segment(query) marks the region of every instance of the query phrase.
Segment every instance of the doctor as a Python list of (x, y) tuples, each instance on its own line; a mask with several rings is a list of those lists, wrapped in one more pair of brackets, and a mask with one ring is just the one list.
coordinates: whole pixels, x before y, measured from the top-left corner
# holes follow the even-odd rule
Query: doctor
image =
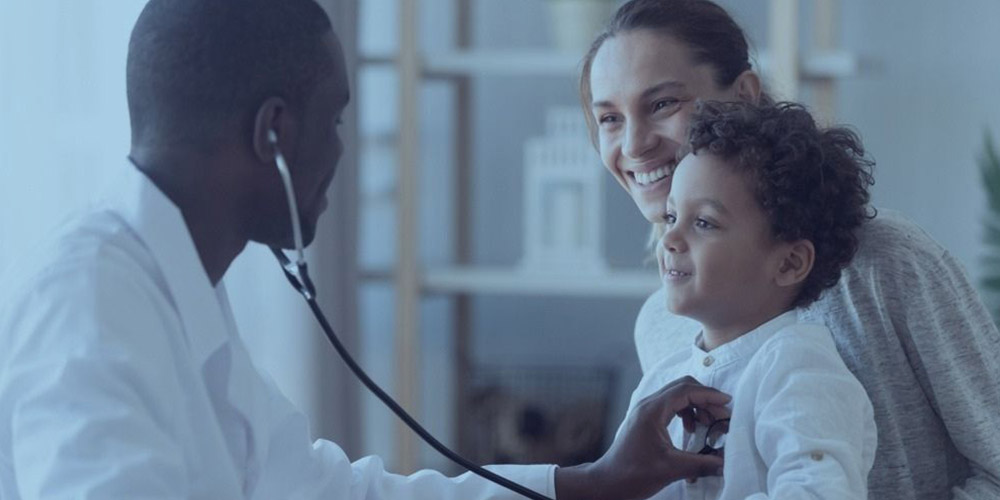
[[(431, 470), (404, 477), (386, 472), (377, 456), (351, 462), (336, 444), (311, 439), (306, 419), (252, 364), (237, 333), (221, 280), (230, 264), (250, 241), (291, 247), (288, 204), (274, 160), (279, 150), (290, 165), (305, 242), (311, 241), (342, 149), (336, 126), (350, 98), (341, 48), (323, 11), (310, 0), (151, 0), (136, 23), (129, 48), (126, 83), (132, 127), (132, 151), (107, 199), (66, 224), (3, 283), (5, 295), (0, 301), (0, 498), (111, 498), (264, 499), (293, 498), (356, 499), (456, 499), (517, 498), (512, 493), (470, 474), (449, 478)], [(564, 500), (582, 498), (622, 499), (646, 497), (674, 480), (718, 473), (721, 458), (684, 454), (673, 448), (663, 429), (673, 416), (691, 417), (692, 407), (718, 411), (730, 398), (692, 381), (678, 381), (645, 401), (626, 423), (622, 434), (598, 462), (565, 468), (546, 465), (495, 467), (496, 471), (543, 494)]]

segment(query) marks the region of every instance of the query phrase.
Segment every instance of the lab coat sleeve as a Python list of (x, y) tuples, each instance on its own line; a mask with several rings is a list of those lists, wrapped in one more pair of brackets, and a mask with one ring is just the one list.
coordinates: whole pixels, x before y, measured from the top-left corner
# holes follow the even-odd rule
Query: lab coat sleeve
[[(524, 499), (507, 489), (469, 473), (449, 478), (437, 471), (425, 470), (407, 476), (388, 472), (379, 456), (371, 456), (352, 462), (338, 444), (325, 440), (310, 441), (307, 419), (299, 412), (282, 412), (283, 417), (276, 420), (269, 434), (271, 438), (265, 472), (252, 495), (253, 499), (269, 500), (273, 498), (359, 500), (453, 500)], [(502, 465), (488, 468), (513, 481), (551, 498), (555, 498), (554, 481), (555, 465)]]
[(6, 363), (0, 385), (0, 407), (11, 429), (11, 465), (17, 472), (17, 490), (22, 498), (76, 498), (186, 498), (188, 487), (182, 454), (166, 420), (177, 409), (165, 407), (164, 402), (184, 400), (171, 380), (161, 326), (164, 321), (148, 290), (133, 271), (109, 265), (97, 265), (76, 269), (70, 266), (44, 274), (9, 310), (17, 313), (3, 323), (4, 345), (11, 350), (2, 356)]
[[(454, 477), (448, 477), (436, 471), (425, 470), (406, 476), (387, 472), (381, 459), (375, 456), (369, 456), (356, 461), (351, 466), (351, 479), (333, 484), (336, 494), (316, 497), (374, 500), (521, 500), (523, 497), (471, 473), (467, 473)], [(555, 499), (554, 482), (555, 465), (501, 465), (487, 467), (492, 471), (546, 496)], [(328, 460), (346, 463), (346, 458), (340, 448), (332, 443), (320, 440), (315, 446), (317, 452), (326, 455)]]
[(783, 338), (770, 341), (762, 347), (755, 372), (745, 378), (759, 385), (755, 406), (755, 427), (753, 433), (758, 452), (768, 468), (766, 493), (752, 494), (747, 500), (783, 499), (838, 500), (867, 499), (867, 476), (872, 467), (877, 439), (872, 406), (863, 388), (845, 367), (831, 343), (825, 345), (816, 335), (805, 336), (798, 332), (791, 332)]

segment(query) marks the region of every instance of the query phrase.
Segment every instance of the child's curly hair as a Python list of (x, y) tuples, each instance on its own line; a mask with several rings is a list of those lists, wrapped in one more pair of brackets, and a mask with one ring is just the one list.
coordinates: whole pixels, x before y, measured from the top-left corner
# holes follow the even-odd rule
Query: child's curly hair
[(876, 213), (870, 209), (868, 187), (874, 184), (871, 169), (875, 163), (867, 159), (860, 139), (853, 131), (838, 127), (819, 129), (809, 112), (799, 104), (785, 102), (767, 105), (756, 105), (740, 102), (699, 102), (688, 133), (692, 153), (706, 152), (731, 161), (734, 167), (747, 174), (756, 198), (770, 223), (773, 237), (780, 241), (810, 240), (815, 248), (814, 264), (792, 307), (805, 307), (818, 299), (824, 290), (836, 284), (844, 267), (851, 261), (859, 244), (855, 230)]

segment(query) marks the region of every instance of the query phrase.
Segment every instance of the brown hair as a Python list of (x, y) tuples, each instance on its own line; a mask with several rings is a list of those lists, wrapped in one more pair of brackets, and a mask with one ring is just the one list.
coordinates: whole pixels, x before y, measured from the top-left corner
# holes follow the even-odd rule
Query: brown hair
[(690, 48), (695, 64), (709, 64), (715, 69), (715, 83), (721, 87), (730, 85), (745, 71), (751, 68), (748, 45), (744, 31), (722, 7), (708, 0), (631, 0), (620, 7), (603, 32), (594, 40), (584, 58), (579, 84), (581, 103), (592, 141), (596, 144), (597, 125), (591, 111), (592, 92), (590, 84), (591, 69), (595, 56), (605, 41), (622, 33), (644, 29), (665, 33), (685, 43)]

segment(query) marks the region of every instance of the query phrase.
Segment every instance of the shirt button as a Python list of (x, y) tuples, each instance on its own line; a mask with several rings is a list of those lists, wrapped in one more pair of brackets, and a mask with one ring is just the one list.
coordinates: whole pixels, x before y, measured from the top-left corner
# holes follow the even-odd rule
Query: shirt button
[(821, 452), (816, 451), (818, 452), (812, 452), (811, 455), (811, 459), (815, 461), (820, 461), (824, 458), (824, 454)]
[(707, 367), (712, 365), (714, 361), (714, 357), (708, 356), (703, 359), (703, 364), (706, 368)]

